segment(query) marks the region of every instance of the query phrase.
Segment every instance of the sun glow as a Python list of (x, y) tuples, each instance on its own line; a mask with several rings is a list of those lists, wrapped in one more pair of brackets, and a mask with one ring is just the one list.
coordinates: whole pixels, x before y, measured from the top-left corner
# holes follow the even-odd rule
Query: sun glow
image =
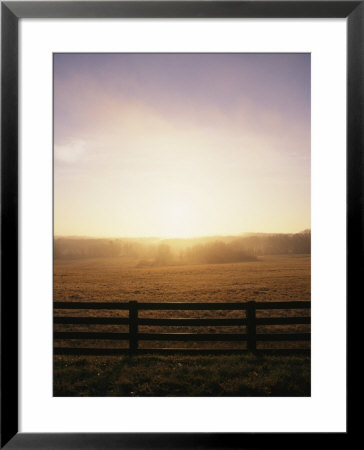
[(163, 225), (163, 233), (165, 237), (190, 237), (193, 233), (193, 224), (194, 220), (191, 209), (186, 204), (182, 203), (174, 203), (170, 206), (165, 208), (165, 219)]
[(272, 55), (236, 54), (153, 54), (149, 55), (125, 54), (56, 54), (54, 62), (54, 225), (56, 234), (65, 236), (140, 237), (165, 237), (174, 238), (241, 234), (245, 232), (296, 232), (310, 227), (310, 56), (303, 54)]

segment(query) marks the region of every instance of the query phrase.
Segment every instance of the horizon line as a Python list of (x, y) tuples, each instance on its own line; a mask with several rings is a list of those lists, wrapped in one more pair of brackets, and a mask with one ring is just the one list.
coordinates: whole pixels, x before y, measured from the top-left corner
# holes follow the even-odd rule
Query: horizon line
[(54, 239), (65, 238), (76, 238), (99, 239), (149, 239), (172, 240), (186, 240), (206, 238), (223, 237), (241, 237), (245, 235), (284, 235), (288, 235), (299, 234), (305, 232), (311, 232), (311, 228), (306, 228), (299, 231), (289, 232), (258, 232), (260, 231), (252, 232), (253, 231), (238, 233), (240, 234), (215, 234), (207, 235), (185, 236), (124, 236), (106, 236), (84, 235), (70, 234), (66, 235), (54, 234), (53, 237)]

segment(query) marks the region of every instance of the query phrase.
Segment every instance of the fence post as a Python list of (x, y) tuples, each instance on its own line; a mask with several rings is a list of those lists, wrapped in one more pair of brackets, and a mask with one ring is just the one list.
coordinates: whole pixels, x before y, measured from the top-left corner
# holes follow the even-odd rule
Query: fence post
[(137, 338), (138, 332), (138, 302), (136, 301), (129, 301), (129, 350), (130, 354), (134, 354), (137, 352), (138, 346), (138, 336)]
[(247, 345), (248, 351), (253, 352), (257, 351), (256, 350), (256, 306), (255, 301), (249, 301), (247, 304), (246, 316), (247, 318)]

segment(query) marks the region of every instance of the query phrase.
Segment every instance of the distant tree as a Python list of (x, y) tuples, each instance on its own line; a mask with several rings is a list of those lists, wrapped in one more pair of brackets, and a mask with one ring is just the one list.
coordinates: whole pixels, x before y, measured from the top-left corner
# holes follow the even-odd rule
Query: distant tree
[(170, 246), (166, 244), (160, 244), (157, 249), (156, 260), (155, 260), (157, 265), (167, 265), (171, 263), (172, 259), (172, 254)]

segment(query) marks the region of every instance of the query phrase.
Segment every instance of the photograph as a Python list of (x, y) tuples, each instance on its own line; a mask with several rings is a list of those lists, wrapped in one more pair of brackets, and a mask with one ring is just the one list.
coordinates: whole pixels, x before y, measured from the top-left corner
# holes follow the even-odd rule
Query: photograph
[(53, 397), (311, 397), (311, 53), (53, 53)]

